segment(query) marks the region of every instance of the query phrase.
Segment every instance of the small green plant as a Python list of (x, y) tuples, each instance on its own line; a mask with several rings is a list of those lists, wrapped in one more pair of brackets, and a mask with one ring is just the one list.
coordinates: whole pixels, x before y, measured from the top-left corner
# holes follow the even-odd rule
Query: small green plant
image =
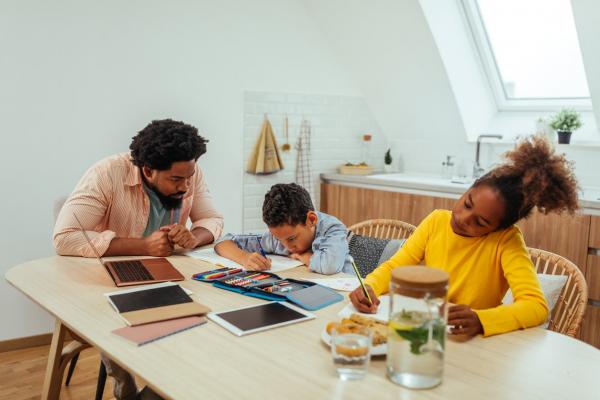
[(392, 160), (391, 153), (390, 154), (391, 149), (388, 149), (385, 154), (384, 158), (384, 162), (386, 165), (390, 165), (392, 164)]
[(552, 116), (550, 123), (551, 128), (557, 131), (573, 132), (575, 130), (581, 127), (582, 123), (580, 118), (580, 114), (573, 109), (565, 109)]

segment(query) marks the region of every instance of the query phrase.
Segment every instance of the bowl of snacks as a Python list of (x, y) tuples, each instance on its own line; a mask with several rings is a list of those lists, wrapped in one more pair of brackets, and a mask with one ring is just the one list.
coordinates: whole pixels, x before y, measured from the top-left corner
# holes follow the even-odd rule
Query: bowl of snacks
[(351, 314), (348, 318), (344, 318), (340, 321), (333, 321), (328, 323), (322, 332), (321, 337), (322, 341), (329, 346), (331, 342), (331, 331), (335, 328), (337, 332), (344, 333), (351, 333), (366, 327), (370, 329), (372, 333), (372, 340), (371, 355), (387, 355), (387, 338), (388, 328), (387, 323), (379, 321), (375, 319), (357, 314)]

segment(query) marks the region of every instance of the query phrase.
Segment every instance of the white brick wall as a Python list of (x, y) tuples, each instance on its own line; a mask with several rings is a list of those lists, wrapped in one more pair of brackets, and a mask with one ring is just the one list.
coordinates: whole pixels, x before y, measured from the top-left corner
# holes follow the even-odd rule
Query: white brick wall
[[(273, 128), (285, 169), (272, 175), (259, 176), (245, 173), (243, 183), (243, 232), (262, 231), (266, 229), (261, 217), (264, 195), (273, 184), (294, 182), (295, 172), (296, 152), (294, 148), (302, 118), (311, 122), (311, 168), (314, 175), (313, 201), (318, 209), (320, 192), (318, 174), (325, 172), (334, 172), (338, 166), (347, 162), (360, 163), (362, 154), (362, 134), (371, 133), (373, 138), (369, 146), (369, 155), (367, 161), (378, 169), (382, 169), (384, 155), (388, 141), (375, 121), (363, 98), (359, 97), (301, 94), (254, 92), (246, 91), (244, 98), (244, 169), (256, 141), (266, 112)], [(286, 112), (288, 117), (290, 152), (282, 152), (281, 147), (284, 143), (283, 122)]]

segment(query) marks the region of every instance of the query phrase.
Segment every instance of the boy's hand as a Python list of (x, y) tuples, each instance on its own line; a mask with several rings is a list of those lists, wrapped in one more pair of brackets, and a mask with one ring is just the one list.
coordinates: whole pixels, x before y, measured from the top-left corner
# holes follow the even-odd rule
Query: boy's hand
[(168, 238), (174, 245), (178, 245), (183, 248), (192, 249), (198, 246), (199, 241), (194, 234), (190, 231), (184, 225), (176, 224), (164, 226), (159, 229), (162, 231), (168, 233)]
[(243, 266), (248, 270), (259, 270), (257, 271), (267, 270), (271, 268), (271, 260), (265, 257), (260, 254), (255, 252), (256, 253), (248, 253), (244, 259)]
[(361, 286), (360, 286), (350, 293), (349, 297), (353, 305), (359, 312), (368, 313), (376, 313), (380, 301), (375, 294), (373, 290), (369, 285), (365, 285), (366, 288), (372, 301), (372, 304), (369, 303), (369, 299), (365, 296), (364, 292)]
[(173, 245), (169, 239), (167, 232), (159, 231), (154, 232), (145, 238), (144, 239), (145, 254), (153, 256), (165, 257), (171, 255), (173, 249)]
[(290, 254), (290, 258), (298, 260), (308, 267), (310, 266), (310, 260), (314, 252), (308, 251), (304, 253), (294, 253)]
[(473, 336), (483, 333), (483, 328), (478, 316), (469, 306), (460, 304), (450, 307), (448, 314), (448, 325), (454, 325), (450, 332), (452, 334)]

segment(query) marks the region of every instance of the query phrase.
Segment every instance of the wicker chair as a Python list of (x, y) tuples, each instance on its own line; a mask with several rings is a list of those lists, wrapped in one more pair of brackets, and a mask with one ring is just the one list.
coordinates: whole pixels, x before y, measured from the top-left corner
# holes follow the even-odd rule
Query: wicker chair
[(382, 239), (406, 239), (413, 233), (416, 228), (415, 226), (402, 221), (389, 219), (373, 219), (371, 220), (367, 220), (353, 225), (349, 227), (349, 230), (356, 234)]
[(576, 265), (562, 256), (543, 250), (533, 248), (529, 248), (529, 253), (538, 273), (554, 275), (567, 275), (568, 278), (555, 306), (553, 310), (550, 310), (551, 316), (548, 329), (568, 336), (575, 337), (581, 326), (588, 298), (588, 291), (586, 282), (583, 275)]

